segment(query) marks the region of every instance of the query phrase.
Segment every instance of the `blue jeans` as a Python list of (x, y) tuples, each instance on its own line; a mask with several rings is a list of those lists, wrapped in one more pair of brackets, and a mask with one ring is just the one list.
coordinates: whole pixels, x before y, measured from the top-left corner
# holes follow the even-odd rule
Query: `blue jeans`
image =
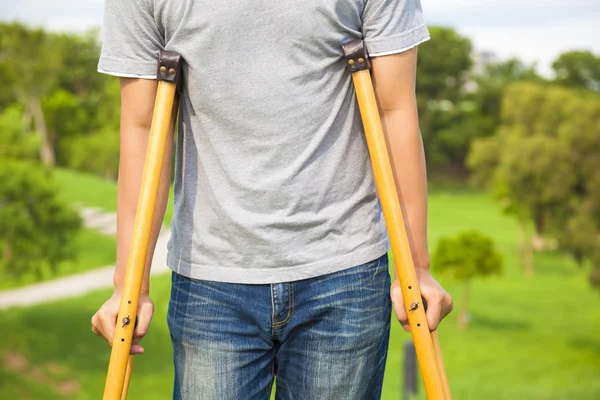
[(389, 295), (390, 282), (387, 255), (369, 263), (335, 273), (300, 281), (268, 285), (246, 285), (195, 280), (173, 273), (168, 319), (174, 350), (175, 378), (173, 399), (178, 400), (215, 399), (226, 400), (269, 399), (274, 380), (276, 378), (276, 399), (345, 400), (380, 399), (389, 338), (391, 303)]

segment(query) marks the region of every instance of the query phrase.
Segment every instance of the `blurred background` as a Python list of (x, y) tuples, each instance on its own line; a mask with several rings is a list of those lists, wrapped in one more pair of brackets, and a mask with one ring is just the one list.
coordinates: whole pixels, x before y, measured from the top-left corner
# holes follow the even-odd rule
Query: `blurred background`
[[(434, 274), (455, 298), (455, 310), (438, 330), (454, 399), (592, 400), (600, 398), (600, 38), (600, 3), (596, 0), (532, 0), (526, 3), (515, 0), (421, 0), (433, 39), (420, 46), (417, 88), (421, 127), (428, 161), (430, 195), (429, 240)], [(111, 266), (115, 257), (115, 219), (119, 137), (119, 80), (97, 73), (103, 0), (23, 0), (0, 3), (0, 399), (98, 399), (102, 394), (110, 348), (90, 332), (90, 318), (111, 292)], [(151, 294), (156, 304), (155, 320), (145, 341), (146, 353), (136, 360), (129, 399), (165, 399), (170, 397), (172, 380), (171, 347), (165, 319), (170, 282), (162, 267), (153, 278)], [(404, 345), (411, 338), (394, 323), (383, 399), (406, 399), (404, 373)], [(170, 203), (165, 222), (167, 228), (173, 211)], [(158, 249), (157, 264), (164, 264), (162, 249)], [(414, 398), (425, 399), (421, 387)]]

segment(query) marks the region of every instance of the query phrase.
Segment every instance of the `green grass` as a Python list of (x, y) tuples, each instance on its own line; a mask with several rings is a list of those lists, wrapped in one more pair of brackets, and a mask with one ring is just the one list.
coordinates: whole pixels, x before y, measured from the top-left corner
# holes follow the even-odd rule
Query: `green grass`
[(116, 211), (117, 203), (117, 187), (115, 182), (100, 178), (93, 175), (66, 169), (57, 168), (53, 169), (54, 177), (60, 184), (64, 197), (76, 204), (99, 208), (105, 211)]
[[(66, 169), (56, 168), (54, 171), (54, 176), (61, 186), (65, 197), (69, 199), (75, 204), (98, 208), (108, 212), (116, 212), (117, 206), (117, 186), (116, 182), (107, 180), (93, 175)], [(173, 195), (172, 190), (171, 191), (165, 214), (164, 220), (166, 224), (170, 222), (173, 214)]]
[[(454, 190), (450, 192), (438, 191), (430, 197), (430, 243), (433, 250), (440, 237), (475, 228), (493, 237), (504, 256), (505, 270), (502, 277), (473, 281), (471, 303), (472, 320), (467, 331), (461, 332), (456, 327), (455, 315), (450, 316), (440, 329), (440, 338), (454, 399), (461, 400), (591, 400), (600, 398), (600, 298), (586, 282), (586, 271), (578, 269), (570, 259), (559, 254), (550, 252), (536, 256), (536, 277), (525, 279), (516, 252), (516, 227), (514, 221), (500, 214), (497, 204), (481, 194)], [(16, 309), (0, 312), (0, 399), (97, 399), (102, 393), (109, 353), (108, 346), (90, 333), (89, 318), (111, 292), (104, 291), (73, 300), (68, 300), (26, 309)], [(165, 320), (169, 290), (169, 278), (165, 276), (152, 279), (152, 295), (156, 305), (156, 314), (149, 334), (145, 341), (146, 353), (136, 359), (129, 399), (159, 400), (169, 398), (172, 383), (171, 346)], [(411, 337), (394, 322), (384, 388), (384, 399), (400, 399), (402, 382), (402, 344)], [(461, 303), (461, 284), (439, 277), (441, 281), (454, 296), (457, 309)], [(60, 384), (66, 382), (77, 388), (72, 395), (60, 394)], [(6, 359), (12, 357), (12, 369), (7, 367)], [(22, 358), (21, 363), (14, 363), (15, 354)]]
[(0, 290), (10, 289), (24, 286), (90, 270), (95, 268), (113, 264), (116, 256), (116, 239), (111, 236), (104, 235), (89, 229), (82, 229), (78, 234), (75, 240), (74, 247), (76, 252), (75, 256), (71, 259), (60, 262), (54, 272), (49, 270), (44, 271), (42, 276), (40, 277), (29, 274), (21, 276), (18, 280), (0, 280)]

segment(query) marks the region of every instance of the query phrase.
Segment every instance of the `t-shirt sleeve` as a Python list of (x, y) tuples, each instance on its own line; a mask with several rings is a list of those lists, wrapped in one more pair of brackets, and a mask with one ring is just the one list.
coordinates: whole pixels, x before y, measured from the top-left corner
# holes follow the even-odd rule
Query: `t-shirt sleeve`
[(365, 0), (362, 25), (363, 37), (365, 44), (370, 56), (379, 56), (403, 52), (428, 40), (430, 36), (424, 19), (420, 0)]
[(164, 48), (164, 40), (156, 23), (147, 0), (105, 0), (104, 17), (102, 29), (102, 49), (98, 67), (99, 72), (122, 77), (138, 77), (152, 79), (156, 78), (156, 70), (158, 54), (160, 50)]

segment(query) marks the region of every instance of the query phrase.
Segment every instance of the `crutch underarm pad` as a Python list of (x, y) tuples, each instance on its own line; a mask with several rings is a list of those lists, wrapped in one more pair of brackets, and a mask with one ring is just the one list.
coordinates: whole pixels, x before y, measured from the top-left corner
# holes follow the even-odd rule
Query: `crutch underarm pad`
[(354, 72), (367, 69), (370, 69), (370, 64), (367, 52), (363, 41), (359, 39), (346, 38), (342, 42), (342, 46), (346, 60), (351, 69), (351, 72)]
[(159, 56), (157, 68), (157, 79), (160, 81), (165, 81), (177, 84), (180, 82), (181, 76), (181, 55), (175, 52), (163, 50), (159, 51)]

